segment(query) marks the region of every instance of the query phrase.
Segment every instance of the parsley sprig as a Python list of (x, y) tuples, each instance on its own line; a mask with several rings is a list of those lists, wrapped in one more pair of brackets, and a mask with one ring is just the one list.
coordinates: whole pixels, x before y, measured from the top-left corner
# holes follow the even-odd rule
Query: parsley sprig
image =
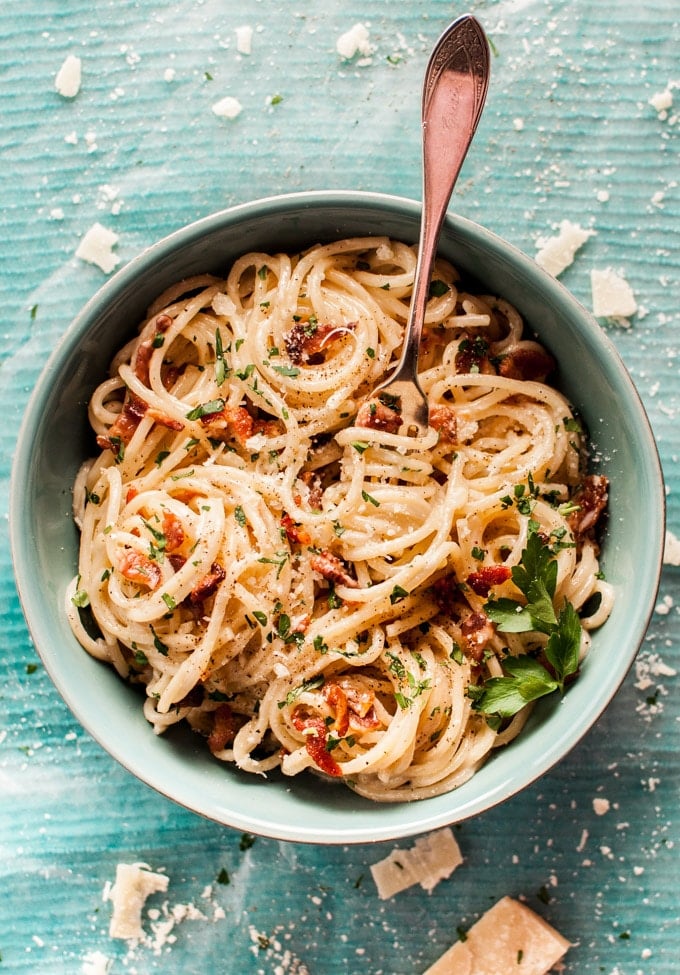
[(512, 569), (512, 580), (526, 599), (524, 603), (509, 598), (491, 599), (484, 605), (484, 610), (501, 632), (538, 632), (549, 636), (543, 652), (550, 669), (531, 655), (510, 656), (503, 661), (505, 676), (487, 679), (480, 693), (473, 691), (475, 709), (486, 714), (512, 717), (528, 703), (558, 690), (563, 694), (566, 679), (578, 670), (581, 629), (579, 617), (571, 603), (566, 600), (560, 612), (556, 614), (553, 602), (557, 578), (557, 560), (549, 547), (534, 530), (529, 536), (519, 564)]

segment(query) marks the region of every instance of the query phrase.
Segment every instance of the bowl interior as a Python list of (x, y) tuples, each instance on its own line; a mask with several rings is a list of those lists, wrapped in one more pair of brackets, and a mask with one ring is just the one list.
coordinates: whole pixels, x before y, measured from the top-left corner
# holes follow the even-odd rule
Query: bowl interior
[(93, 389), (105, 374), (113, 354), (134, 331), (152, 300), (171, 283), (198, 272), (226, 272), (234, 259), (249, 250), (294, 251), (321, 242), (356, 235), (386, 235), (409, 242), (417, 240), (421, 208), (414, 202), (375, 194), (321, 193), (272, 198), (219, 213), (181, 230), (148, 249), (108, 281), (74, 321), (50, 359), (28, 405), (15, 456), (11, 493), (11, 535), (17, 586), (33, 640), (54, 683), (80, 722), (115, 758), (146, 783), (188, 808), (232, 827), (282, 839), (330, 843), (366, 842), (414, 834), (472, 816), (517, 792), (561, 759), (600, 715), (622, 681), (643, 639), (657, 590), (663, 548), (664, 496), (660, 466), (648, 421), (631, 380), (606, 335), (559, 283), (505, 242), (467, 220), (449, 215), (443, 229), (440, 252), (486, 291), (509, 299), (559, 361), (558, 385), (578, 409), (590, 432), (596, 465), (611, 478), (610, 515), (602, 562), (607, 577), (617, 590), (613, 615), (596, 635), (581, 676), (561, 702), (541, 702), (519, 739), (496, 754), (467, 784), (450, 794), (409, 804), (383, 805), (363, 800), (341, 786), (309, 775), (290, 780), (276, 775), (265, 781), (214, 761), (197, 736), (177, 730), (162, 738), (154, 736), (142, 715), (140, 698), (108, 667), (90, 658), (74, 639), (62, 608), (65, 588), (76, 570), (78, 538), (71, 514), (71, 488), (78, 466), (95, 450), (86, 419), (86, 404)]

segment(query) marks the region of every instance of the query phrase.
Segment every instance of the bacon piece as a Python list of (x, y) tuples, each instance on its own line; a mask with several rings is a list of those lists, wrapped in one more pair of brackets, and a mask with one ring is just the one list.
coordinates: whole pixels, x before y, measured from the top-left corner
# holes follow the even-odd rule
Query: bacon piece
[(145, 586), (151, 590), (155, 590), (161, 582), (162, 576), (159, 565), (147, 556), (134, 550), (127, 550), (122, 556), (118, 564), (118, 569), (125, 578), (138, 585)]
[(335, 728), (336, 732), (339, 737), (344, 737), (348, 731), (349, 725), (349, 708), (348, 699), (345, 692), (339, 684), (335, 682), (325, 682), (322, 693), (324, 698), (329, 705), (335, 712)]
[(312, 471), (304, 471), (299, 474), (299, 479), (305, 484), (309, 491), (309, 495), (308, 499), (310, 508), (318, 511), (322, 509), (323, 493), (320, 481), (317, 475)]
[(390, 433), (398, 433), (402, 423), (402, 418), (397, 410), (383, 403), (378, 399), (373, 399), (361, 405), (357, 415), (356, 426), (373, 429)]
[(479, 336), (472, 338), (466, 336), (460, 342), (454, 361), (456, 373), (474, 373), (494, 374), (495, 370), (488, 356), (488, 342)]
[(498, 369), (499, 374), (504, 377), (523, 381), (534, 381), (543, 382), (556, 366), (556, 361), (549, 353), (537, 344), (530, 344), (516, 348), (502, 357)]
[(121, 412), (111, 426), (107, 435), (101, 435), (97, 437), (97, 444), (102, 450), (110, 449), (117, 454), (120, 444), (128, 444), (147, 410), (147, 404), (134, 394), (128, 391)]
[(128, 505), (139, 493), (138, 489), (134, 487), (128, 487), (125, 498)]
[(278, 420), (265, 420), (254, 418), (245, 406), (227, 406), (222, 410), (214, 414), (209, 414), (201, 418), (202, 425), (206, 428), (208, 435), (216, 439), (226, 440), (234, 436), (242, 446), (251, 438), (259, 433), (263, 433), (269, 437), (277, 436), (282, 432), (282, 428)]
[(377, 716), (374, 708), (375, 694), (372, 690), (354, 682), (351, 677), (340, 677), (337, 682), (345, 695), (349, 710), (349, 730), (369, 730), (380, 726), (380, 721)]
[(587, 534), (593, 532), (601, 515), (606, 508), (608, 497), (609, 480), (603, 475), (587, 475), (572, 499), (574, 503), (579, 505), (579, 510), (573, 512), (568, 519), (569, 525), (575, 537), (582, 538)]
[(281, 519), (281, 524), (284, 531), (289, 542), (305, 545), (311, 544), (311, 537), (307, 531), (301, 526), (295, 523), (285, 511)]
[(458, 443), (457, 417), (453, 408), (446, 406), (435, 406), (430, 409), (429, 420), (430, 425), (440, 433), (440, 441), (454, 445)]
[(331, 582), (351, 588), (359, 588), (358, 582), (350, 575), (342, 561), (336, 556), (327, 550), (324, 550), (318, 553), (313, 553), (310, 560), (310, 564), (313, 570), (319, 573), (325, 578)]
[(149, 408), (147, 411), (147, 415), (151, 417), (155, 422), (164, 427), (178, 432), (182, 431), (186, 425), (183, 422), (153, 409)]
[(176, 515), (167, 510), (163, 512), (162, 531), (166, 538), (165, 552), (169, 554), (178, 551), (184, 542), (185, 536), (181, 521)]
[(236, 716), (228, 704), (222, 703), (213, 713), (213, 728), (207, 740), (210, 751), (214, 754), (223, 750), (227, 745), (232, 743), (243, 722), (240, 718)]
[(196, 605), (200, 604), (214, 594), (221, 583), (226, 577), (226, 571), (219, 563), (215, 562), (211, 565), (210, 572), (205, 575), (191, 592), (188, 597), (189, 601), (192, 605)]
[(324, 719), (320, 717), (306, 716), (302, 708), (297, 707), (293, 713), (292, 720), (294, 727), (301, 732), (305, 732), (305, 746), (308, 753), (318, 768), (330, 776), (339, 777), (343, 774), (339, 765), (327, 750), (328, 732)]
[(455, 616), (457, 613), (460, 592), (457, 580), (454, 574), (448, 574), (435, 581), (431, 587), (434, 598), (441, 611), (450, 616)]
[(508, 566), (500, 564), (483, 566), (477, 571), (472, 573), (467, 577), (466, 582), (476, 594), (482, 597), (488, 597), (491, 587), (501, 584), (511, 578), (511, 570)]
[(461, 632), (463, 639), (463, 649), (466, 655), (478, 663), (482, 660), (485, 647), (493, 636), (495, 631), (492, 623), (484, 613), (478, 612), (469, 615), (461, 624)]
[(284, 343), (290, 360), (295, 366), (313, 360), (318, 361), (321, 357), (327, 346), (356, 327), (357, 322), (349, 322), (342, 326), (325, 323), (319, 324), (313, 327), (307, 322), (298, 322), (284, 336)]

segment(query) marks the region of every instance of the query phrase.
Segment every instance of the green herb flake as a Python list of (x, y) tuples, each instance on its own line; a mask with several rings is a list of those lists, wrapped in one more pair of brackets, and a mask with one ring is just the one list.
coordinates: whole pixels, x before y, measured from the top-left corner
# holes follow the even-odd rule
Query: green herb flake
[(437, 279), (431, 281), (429, 289), (429, 297), (441, 297), (450, 291), (450, 288), (444, 281)]
[(177, 604), (173, 596), (168, 593), (163, 593), (161, 597), (168, 608), (171, 611), (175, 609)]
[(324, 676), (321, 674), (313, 677), (289, 691), (284, 700), (278, 702), (278, 708), (281, 709), (294, 703), (303, 693), (318, 689), (324, 685)]
[(393, 605), (401, 601), (410, 595), (409, 591), (398, 585), (395, 585), (390, 595), (390, 603)]
[(37, 671), (38, 667), (37, 663), (28, 663), (26, 666), (26, 675), (32, 675)]
[(300, 368), (293, 366), (287, 366), (285, 365), (281, 366), (277, 365), (273, 366), (273, 370), (279, 374), (285, 377), (296, 378), (300, 373)]
[(156, 455), (155, 462), (156, 466), (160, 467), (166, 458), (170, 455), (170, 451), (166, 450), (162, 450)]
[(240, 851), (244, 852), (250, 849), (254, 845), (256, 838), (255, 836), (249, 833), (243, 833), (240, 839), (239, 846)]
[(153, 636), (153, 641), (155, 649), (163, 656), (168, 656), (169, 650), (168, 646), (163, 642), (157, 634), (152, 624), (150, 624), (150, 628)]
[(380, 502), (375, 498), (364, 490), (360, 493), (362, 494), (362, 499), (366, 502), (371, 504), (376, 507), (380, 506)]
[(222, 411), (225, 406), (225, 401), (219, 398), (200, 405), (190, 411), (186, 414), (186, 418), (191, 421), (195, 421), (207, 416), (213, 415)]
[(216, 879), (216, 882), (221, 885), (228, 885), (230, 882), (230, 877), (227, 869), (223, 867), (219, 872)]
[(245, 527), (247, 523), (247, 519), (243, 508), (241, 505), (237, 505), (234, 510), (234, 516), (237, 523), (240, 527)]
[(90, 605), (90, 601), (88, 593), (84, 590), (78, 589), (71, 598), (72, 604), (78, 608), (84, 608)]

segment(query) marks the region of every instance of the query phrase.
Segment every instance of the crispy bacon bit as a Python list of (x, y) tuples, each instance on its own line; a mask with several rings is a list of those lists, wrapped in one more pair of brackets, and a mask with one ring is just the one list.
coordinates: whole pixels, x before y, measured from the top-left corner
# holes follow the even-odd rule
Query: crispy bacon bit
[(349, 709), (349, 730), (362, 730), (373, 729), (380, 726), (380, 721), (377, 716), (374, 708), (375, 698), (375, 693), (370, 689), (353, 681), (351, 677), (340, 677), (337, 682), (345, 694)]
[(147, 413), (155, 422), (164, 427), (178, 432), (182, 431), (186, 425), (183, 422), (153, 409), (148, 409)]
[(475, 593), (484, 598), (488, 596), (491, 588), (496, 585), (500, 585), (512, 577), (511, 569), (507, 565), (498, 564), (496, 565), (483, 566), (477, 571), (472, 573), (467, 577), (466, 582)]
[(324, 684), (322, 693), (324, 698), (329, 705), (335, 712), (335, 731), (339, 737), (344, 737), (347, 733), (349, 726), (349, 708), (347, 696), (344, 691), (338, 683), (331, 681)]
[(390, 433), (398, 433), (402, 423), (402, 418), (397, 410), (383, 403), (378, 399), (374, 399), (362, 404), (358, 412), (356, 426), (373, 429)]
[(162, 313), (156, 317), (154, 325), (157, 333), (165, 333), (172, 324), (173, 320), (169, 315)]
[(441, 406), (435, 406), (430, 409), (429, 420), (430, 425), (439, 432), (441, 442), (448, 443), (454, 445), (458, 443), (457, 417), (453, 407)]
[(147, 339), (139, 343), (135, 356), (134, 367), (134, 374), (144, 386), (150, 386), (149, 369), (149, 364), (154, 350), (152, 340)]
[(308, 753), (318, 768), (330, 776), (337, 777), (342, 776), (342, 770), (327, 749), (328, 732), (323, 718), (304, 715), (304, 710), (298, 707), (292, 714), (292, 721), (295, 728), (301, 732), (305, 732), (305, 746)]
[(128, 444), (147, 410), (147, 403), (128, 391), (121, 412), (109, 429), (108, 434), (96, 436), (97, 443), (101, 450), (109, 449), (117, 453), (121, 444)]
[(222, 703), (213, 713), (213, 727), (207, 741), (211, 753), (215, 754), (223, 750), (227, 745), (232, 743), (243, 722), (234, 713), (228, 704)]
[(324, 550), (318, 553), (313, 553), (310, 559), (310, 564), (313, 570), (319, 573), (325, 578), (330, 581), (337, 584), (343, 585), (349, 588), (359, 588), (358, 582), (350, 575), (342, 561), (336, 556), (327, 550)]
[(284, 531), (289, 542), (303, 545), (307, 545), (311, 544), (311, 537), (307, 531), (293, 520), (285, 511), (281, 519), (281, 524)]
[(448, 574), (435, 581), (432, 586), (432, 593), (435, 600), (441, 611), (450, 616), (456, 615), (458, 607), (460, 592), (456, 578), (454, 574)]
[(166, 510), (163, 514), (162, 527), (162, 531), (166, 538), (165, 552), (169, 554), (175, 552), (182, 547), (185, 537), (181, 521), (178, 517), (171, 512)]
[(196, 605), (200, 604), (214, 594), (221, 583), (226, 577), (226, 571), (219, 563), (215, 562), (211, 565), (210, 572), (204, 576), (190, 593), (188, 597), (189, 601), (192, 605)]
[(320, 481), (317, 475), (312, 471), (304, 471), (299, 474), (299, 479), (305, 484), (309, 491), (309, 495), (308, 499), (310, 508), (318, 511), (322, 509), (323, 493)]
[(222, 411), (201, 417), (201, 422), (211, 437), (226, 440), (234, 436), (241, 445), (245, 445), (248, 440), (255, 435), (262, 433), (269, 437), (276, 436), (282, 432), (281, 426), (277, 420), (265, 420), (254, 418), (245, 406), (226, 406)]
[(494, 374), (495, 370), (488, 356), (489, 347), (487, 341), (479, 336), (472, 338), (466, 336), (460, 342), (454, 361), (456, 372), (460, 374), (473, 373)]
[(128, 550), (122, 555), (118, 565), (119, 570), (124, 577), (137, 585), (144, 586), (154, 591), (161, 582), (162, 575), (159, 565), (147, 556), (134, 550)]
[(488, 617), (482, 612), (470, 614), (461, 624), (461, 632), (463, 639), (463, 649), (466, 655), (478, 663), (482, 660), (484, 649), (494, 634), (494, 627)]
[(574, 503), (579, 505), (579, 510), (573, 512), (569, 517), (569, 525), (576, 538), (582, 538), (586, 535), (593, 532), (601, 515), (607, 507), (609, 479), (602, 475), (587, 475), (572, 499)]
[(126, 503), (129, 504), (137, 496), (139, 492), (137, 488), (133, 487), (129, 487), (126, 492)]
[(538, 344), (528, 344), (515, 349), (502, 357), (498, 370), (500, 375), (509, 378), (524, 381), (534, 381), (543, 382), (556, 367), (555, 359)]
[(322, 354), (327, 346), (354, 329), (357, 323), (349, 322), (342, 326), (324, 323), (313, 326), (304, 322), (298, 322), (284, 336), (284, 342), (289, 359), (295, 366), (303, 363), (323, 361)]

